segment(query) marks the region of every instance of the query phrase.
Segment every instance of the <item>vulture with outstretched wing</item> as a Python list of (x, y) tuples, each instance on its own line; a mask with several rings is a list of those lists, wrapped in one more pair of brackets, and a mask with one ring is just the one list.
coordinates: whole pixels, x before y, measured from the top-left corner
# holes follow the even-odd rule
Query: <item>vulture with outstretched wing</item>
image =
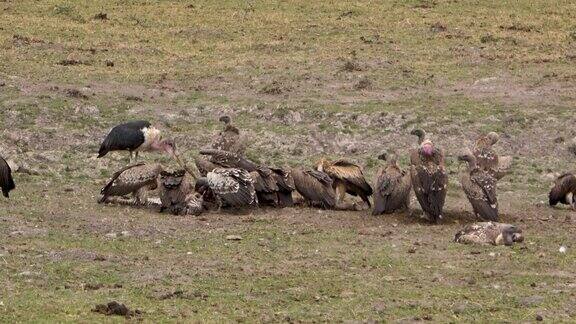
[(143, 190), (154, 190), (157, 186), (157, 179), (162, 170), (162, 166), (158, 164), (149, 164), (139, 163), (125, 167), (115, 173), (106, 185), (101, 191), (102, 196), (99, 201), (99, 203), (103, 203), (107, 201), (110, 196), (123, 196), (128, 194), (132, 194), (135, 197), (136, 203), (140, 203)]
[(2, 193), (4, 197), (9, 198), (9, 192), (14, 189), (15, 189), (15, 184), (12, 175), (12, 171), (10, 167), (6, 161), (5, 162), (4, 158), (0, 157), (0, 188), (2, 189)]
[(418, 201), (423, 210), (432, 222), (438, 222), (442, 217), (443, 208), (445, 201), (448, 180), (445, 168), (443, 151), (430, 140), (425, 138), (424, 131), (420, 130), (415, 130), (410, 134), (417, 135), (420, 143), (419, 148), (412, 151), (410, 155), (411, 165), (410, 169), (412, 186)]
[(496, 221), (498, 220), (498, 212), (497, 189), (496, 190), (497, 180), (491, 174), (490, 172), (483, 170), (477, 166), (475, 157), (471, 154), (465, 154), (458, 157), (459, 161), (464, 161), (468, 163), (468, 168), (462, 172), (460, 180), (464, 191), (473, 208), (475, 215), (480, 217), (485, 220)]
[(482, 222), (478, 223), (470, 224), (466, 226), (455, 235), (454, 241), (458, 243), (469, 244), (480, 244), (503, 245), (509, 246), (517, 242), (522, 242), (524, 239), (521, 229), (513, 225), (494, 222)]
[(571, 173), (564, 173), (555, 179), (554, 185), (549, 193), (549, 202), (550, 206), (554, 206), (558, 204), (558, 203), (570, 205), (572, 209), (576, 209), (575, 194), (576, 196), (576, 176)]
[(383, 154), (378, 158), (387, 161), (386, 165), (380, 168), (376, 175), (374, 191), (374, 207), (372, 213), (374, 215), (378, 215), (386, 213), (391, 213), (397, 210), (409, 207), (411, 184), (410, 173), (400, 168), (397, 162), (397, 156), (393, 151), (389, 154)]
[(238, 168), (243, 169), (249, 172), (256, 171), (259, 167), (257, 164), (247, 159), (241, 155), (231, 152), (222, 150), (210, 149), (200, 150), (200, 154), (203, 155), (209, 156), (209, 161), (217, 165), (221, 168)]
[(346, 193), (356, 196), (360, 196), (362, 200), (370, 206), (371, 206), (369, 198), (373, 192), (372, 188), (365, 179), (363, 172), (360, 166), (349, 161), (342, 159), (332, 161), (325, 159), (321, 159), (317, 164), (317, 170), (326, 173), (333, 181), (333, 187), (336, 191), (339, 202), (342, 202)]

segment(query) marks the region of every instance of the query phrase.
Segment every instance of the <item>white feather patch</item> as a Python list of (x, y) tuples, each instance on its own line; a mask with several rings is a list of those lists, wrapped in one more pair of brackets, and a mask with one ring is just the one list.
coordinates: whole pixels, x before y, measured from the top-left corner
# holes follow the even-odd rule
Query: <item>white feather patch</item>
[(137, 151), (149, 151), (151, 148), (152, 143), (160, 141), (161, 137), (161, 132), (157, 128), (151, 127), (146, 127), (142, 129), (142, 131), (144, 135), (144, 143), (139, 147), (138, 147)]

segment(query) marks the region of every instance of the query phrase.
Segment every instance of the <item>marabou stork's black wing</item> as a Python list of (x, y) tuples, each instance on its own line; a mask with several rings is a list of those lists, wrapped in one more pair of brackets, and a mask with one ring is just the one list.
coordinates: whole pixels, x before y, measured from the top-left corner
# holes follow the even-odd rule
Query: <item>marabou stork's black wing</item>
[(109, 133), (100, 146), (98, 157), (104, 157), (108, 152), (118, 150), (134, 150), (144, 143), (145, 139), (142, 129), (152, 126), (148, 121), (132, 121), (115, 126)]
[(7, 198), (9, 197), (9, 192), (14, 189), (15, 189), (15, 184), (12, 177), (11, 170), (11, 169), (6, 161), (1, 157), (0, 158), (0, 186), (2, 189), (3, 196)]

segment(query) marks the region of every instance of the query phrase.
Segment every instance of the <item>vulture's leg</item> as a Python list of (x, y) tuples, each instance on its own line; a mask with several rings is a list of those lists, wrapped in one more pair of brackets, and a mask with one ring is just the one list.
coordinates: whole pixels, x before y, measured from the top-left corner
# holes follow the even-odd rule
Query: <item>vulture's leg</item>
[(339, 202), (343, 202), (346, 194), (346, 187), (344, 183), (343, 182), (339, 182), (337, 187), (336, 189), (338, 200)]

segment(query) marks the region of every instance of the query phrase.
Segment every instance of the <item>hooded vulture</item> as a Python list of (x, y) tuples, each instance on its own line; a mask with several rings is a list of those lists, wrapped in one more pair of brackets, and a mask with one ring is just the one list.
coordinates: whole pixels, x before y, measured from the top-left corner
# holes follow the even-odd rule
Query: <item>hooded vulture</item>
[(123, 196), (131, 193), (135, 198), (137, 203), (141, 203), (141, 195), (145, 189), (154, 190), (157, 186), (157, 179), (163, 168), (158, 164), (151, 164), (137, 163), (123, 168), (114, 174), (104, 188), (102, 188), (101, 193), (102, 197), (100, 198), (99, 203), (103, 203), (107, 201), (110, 196)]
[(330, 176), (333, 181), (332, 185), (336, 192), (339, 202), (343, 202), (346, 193), (356, 196), (360, 196), (363, 201), (369, 206), (372, 206), (368, 197), (372, 195), (373, 191), (371, 187), (365, 179), (362, 169), (357, 165), (349, 161), (342, 159), (332, 161), (325, 159), (321, 159), (317, 164), (317, 170)]
[(576, 209), (575, 194), (576, 196), (576, 177), (571, 173), (564, 173), (555, 179), (553, 187), (549, 193), (549, 202), (550, 206), (554, 206), (558, 204), (558, 203), (570, 205), (572, 209)]
[(2, 193), (4, 197), (9, 198), (9, 192), (14, 189), (15, 189), (15, 185), (14, 181), (12, 177), (12, 172), (10, 167), (6, 161), (1, 157), (0, 158), (0, 186), (2, 190)]
[(254, 186), (254, 182), (249, 172), (245, 170), (237, 168), (217, 168), (210, 172), (204, 177), (198, 179), (196, 185), (197, 191), (205, 197), (209, 196), (215, 198), (219, 207), (236, 207), (255, 206), (259, 203)]
[(410, 169), (412, 186), (418, 201), (423, 210), (429, 217), (431, 221), (438, 222), (442, 217), (442, 213), (445, 200), (448, 180), (444, 164), (444, 156), (443, 151), (439, 148), (430, 140), (425, 138), (425, 133), (421, 130), (415, 130), (410, 133), (419, 137), (419, 148), (412, 151), (410, 155), (411, 165)]
[(481, 223), (470, 224), (465, 227), (455, 235), (454, 241), (458, 243), (469, 244), (480, 244), (503, 245), (509, 246), (516, 242), (521, 242), (525, 239), (522, 234), (522, 230), (514, 225), (494, 222), (479, 222)]
[(292, 168), (289, 172), (293, 179), (296, 191), (307, 201), (312, 205), (326, 209), (331, 209), (336, 207), (336, 193), (333, 188), (333, 181), (326, 173), (315, 170), (306, 170), (299, 168)]
[(397, 162), (397, 155), (392, 152), (389, 154), (383, 154), (378, 158), (388, 162), (385, 166), (381, 167), (376, 175), (374, 194), (374, 207), (372, 213), (374, 215), (378, 215), (386, 213), (391, 213), (397, 210), (409, 207), (411, 184), (410, 173), (400, 168)]
[(212, 145), (212, 149), (222, 150), (232, 152), (238, 154), (243, 154), (245, 150), (244, 142), (241, 136), (238, 128), (232, 125), (230, 116), (221, 116), (219, 119), (220, 122), (224, 123), (224, 129), (218, 133)]
[(497, 190), (496, 191), (497, 180), (487, 171), (481, 169), (477, 166), (475, 157), (471, 154), (466, 154), (458, 157), (459, 161), (464, 161), (468, 163), (468, 168), (461, 175), (461, 184), (464, 191), (473, 208), (475, 215), (480, 217), (485, 220), (496, 221), (498, 220), (498, 213)]
[(195, 183), (191, 175), (184, 170), (177, 170), (172, 172), (168, 171), (164, 171), (160, 173), (159, 186), (159, 193), (161, 204), (161, 212), (165, 210), (175, 215), (192, 214), (197, 214), (202, 211), (191, 211), (197, 203), (193, 196)]

